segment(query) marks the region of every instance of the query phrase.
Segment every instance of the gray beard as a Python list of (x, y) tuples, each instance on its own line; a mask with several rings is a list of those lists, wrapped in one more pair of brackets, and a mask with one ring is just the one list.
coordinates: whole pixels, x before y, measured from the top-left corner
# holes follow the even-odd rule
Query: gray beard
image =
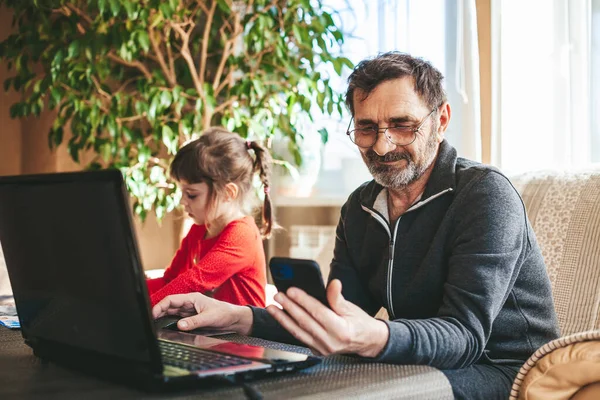
[[(432, 131), (426, 145), (426, 147), (423, 152), (425, 156), (424, 161), (418, 164), (414, 161), (409, 153), (388, 153), (383, 156), (378, 156), (371, 148), (367, 153), (363, 154), (363, 158), (371, 174), (376, 182), (384, 187), (396, 190), (402, 190), (419, 179), (434, 162), (437, 155), (437, 143)], [(406, 160), (406, 166), (400, 169), (395, 166), (383, 165), (376, 162), (378, 158), (384, 161), (389, 161)]]

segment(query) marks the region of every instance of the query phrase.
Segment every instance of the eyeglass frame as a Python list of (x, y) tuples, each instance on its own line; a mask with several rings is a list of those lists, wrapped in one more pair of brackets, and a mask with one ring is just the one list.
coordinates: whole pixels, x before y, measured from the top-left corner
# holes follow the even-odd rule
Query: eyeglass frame
[(396, 146), (407, 146), (413, 143), (416, 139), (416, 133), (419, 132), (425, 123), (438, 108), (438, 107), (432, 109), (430, 113), (422, 119), (422, 121), (415, 127), (411, 129), (413, 135), (413, 139), (409, 143), (403, 144), (398, 144), (392, 141), (390, 137), (387, 134), (387, 130), (398, 126), (393, 126), (381, 127), (377, 126), (376, 131), (375, 139), (371, 145), (367, 146), (361, 146), (352, 140), (351, 133), (357, 130), (355, 129), (351, 130), (349, 129), (352, 124), (354, 120), (354, 115), (351, 119), (346, 131), (346, 135), (348, 136), (352, 143), (361, 148), (368, 148), (372, 147), (377, 143), (378, 135), (383, 128), (383, 133), (386, 139), (392, 144)]

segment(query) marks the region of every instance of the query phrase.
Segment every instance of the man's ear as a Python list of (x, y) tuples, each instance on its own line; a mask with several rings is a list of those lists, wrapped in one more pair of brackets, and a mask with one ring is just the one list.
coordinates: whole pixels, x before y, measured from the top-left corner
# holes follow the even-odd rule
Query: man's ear
[(228, 202), (235, 200), (238, 197), (239, 193), (239, 186), (234, 183), (230, 182), (225, 185), (225, 201)]
[(441, 143), (444, 138), (445, 132), (447, 130), (451, 117), (451, 108), (449, 103), (445, 102), (438, 110), (438, 119), (439, 125), (436, 134), (439, 143)]

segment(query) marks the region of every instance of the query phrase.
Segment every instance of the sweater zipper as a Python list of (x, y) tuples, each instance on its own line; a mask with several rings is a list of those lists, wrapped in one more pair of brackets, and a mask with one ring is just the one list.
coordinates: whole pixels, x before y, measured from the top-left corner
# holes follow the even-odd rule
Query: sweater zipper
[[(389, 241), (389, 255), (387, 277), (387, 288), (386, 292), (387, 308), (389, 311), (390, 321), (394, 313), (393, 309), (391, 284), (392, 280), (393, 260), (395, 245), (395, 239), (397, 228), (394, 231), (394, 236), (392, 236), (391, 228), (389, 223), (378, 213), (370, 209), (363, 205), (360, 205), (364, 210), (371, 214), (373, 218), (379, 222), (386, 231), (388, 235)], [(396, 227), (398, 226), (398, 222), (401, 218), (400, 216), (396, 223)]]
[[(395, 317), (392, 298), (392, 276), (397, 230), (401, 217), (401, 215), (397, 220), (394, 229), (393, 236), (388, 222), (377, 212), (361, 204), (362, 208), (373, 216), (385, 229), (390, 240), (389, 247), (388, 274), (387, 275), (387, 298), (389, 314), (389, 319), (394, 321)], [(415, 204), (405, 211), (405, 213), (412, 211), (421, 207), (444, 194), (453, 190), (452, 188), (448, 188), (422, 201)]]
[(392, 280), (395, 244), (396, 243), (397, 231), (401, 217), (400, 215), (396, 221), (394, 228), (393, 236), (390, 241), (390, 245), (388, 265), (387, 291), (387, 299), (388, 303), (389, 315), (390, 320), (393, 320), (395, 315), (393, 306), (392, 297)]

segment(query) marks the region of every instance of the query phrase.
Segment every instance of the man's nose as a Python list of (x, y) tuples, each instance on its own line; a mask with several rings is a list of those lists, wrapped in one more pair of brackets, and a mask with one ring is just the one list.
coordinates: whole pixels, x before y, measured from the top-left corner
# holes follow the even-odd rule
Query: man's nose
[(386, 134), (388, 132), (384, 129), (381, 129), (377, 135), (376, 141), (372, 147), (373, 150), (377, 155), (382, 156), (386, 154), (391, 151), (395, 150), (396, 145), (389, 141)]

